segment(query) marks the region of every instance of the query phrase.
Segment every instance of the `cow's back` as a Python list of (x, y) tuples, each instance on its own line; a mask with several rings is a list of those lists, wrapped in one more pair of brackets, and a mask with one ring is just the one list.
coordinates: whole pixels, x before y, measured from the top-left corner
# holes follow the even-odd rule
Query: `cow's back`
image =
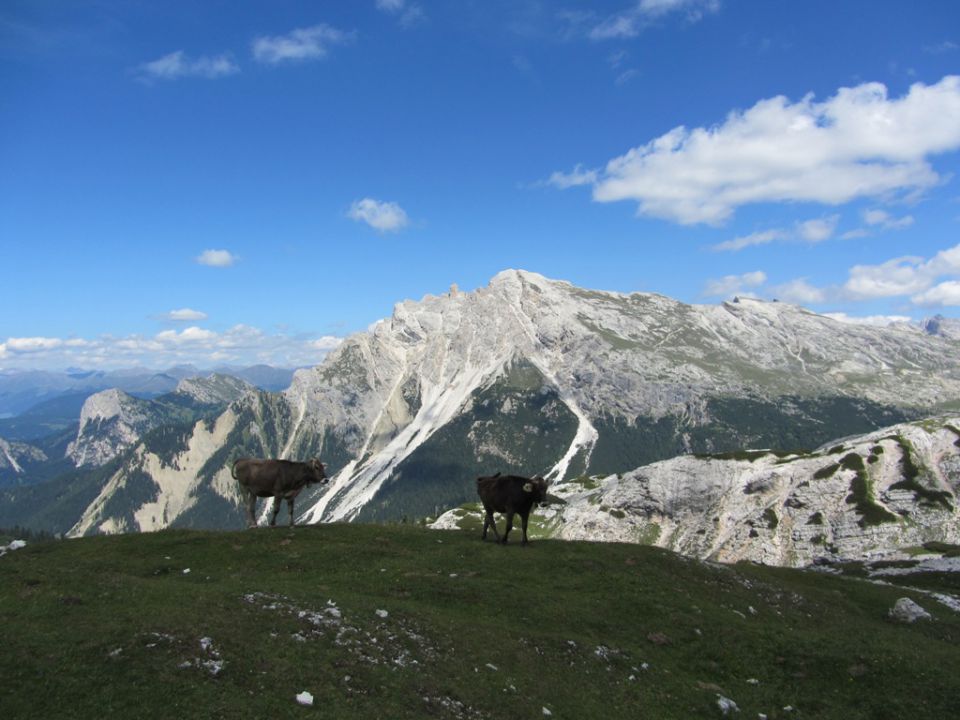
[(518, 491), (522, 493), (522, 482), (515, 482), (520, 479), (513, 476), (503, 476), (499, 474), (489, 477), (481, 477), (477, 479), (478, 492), (484, 507), (499, 512), (507, 512), (518, 500)]
[(282, 476), (276, 460), (245, 458), (236, 462), (234, 466), (234, 474), (240, 484), (247, 489), (261, 496), (271, 494), (277, 489), (277, 485)]

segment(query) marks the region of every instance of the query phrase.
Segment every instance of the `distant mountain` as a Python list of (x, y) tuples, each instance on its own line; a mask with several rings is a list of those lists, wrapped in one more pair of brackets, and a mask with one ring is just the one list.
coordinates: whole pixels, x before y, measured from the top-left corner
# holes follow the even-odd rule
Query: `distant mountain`
[(0, 436), (13, 440), (32, 442), (63, 431), (77, 423), (83, 405), (90, 394), (86, 392), (77, 392), (57, 396), (33, 406), (17, 416), (0, 420)]
[(175, 391), (152, 400), (137, 398), (117, 389), (106, 390), (90, 396), (82, 407), (76, 439), (67, 447), (66, 454), (76, 466), (102, 466), (138, 442), (148, 433), (156, 428), (193, 422), (201, 417), (223, 409), (227, 404), (254, 390), (253, 386), (240, 379), (224, 375), (214, 374), (207, 377), (193, 377), (180, 380)]
[[(700, 558), (729, 562), (747, 560), (776, 565), (803, 566), (819, 560), (864, 559), (890, 555), (931, 542), (960, 543), (960, 417), (952, 415), (884, 428), (876, 432), (834, 441), (812, 453), (790, 453), (759, 450), (716, 456), (682, 456), (607, 477), (578, 477), (555, 484), (549, 491), (566, 501), (563, 505), (548, 505), (538, 513), (539, 534), (557, 538), (651, 544)], [(459, 527), (480, 517), (476, 506), (447, 512), (433, 524), (438, 528)]]
[(290, 387), (295, 371), (294, 369), (277, 368), (261, 364), (244, 368), (226, 367), (215, 368), (214, 372), (239, 378), (260, 389), (272, 392), (278, 392)]
[(93, 371), (74, 368), (63, 372), (9, 370), (0, 372), (0, 422), (33, 411), (38, 415), (46, 403), (68, 397), (74, 402), (81, 396), (79, 403), (96, 392), (108, 389), (116, 389), (137, 397), (150, 398), (175, 391), (180, 381), (193, 377), (208, 377), (213, 374), (230, 375), (267, 390), (281, 390), (289, 386), (294, 371), (262, 365), (204, 372), (188, 364), (161, 371), (139, 368), (122, 369), (111, 371)]
[(713, 306), (687, 305), (659, 295), (598, 292), (522, 271), (505, 271), (480, 290), (398, 303), (391, 317), (346, 340), (316, 368), (298, 371), (284, 393), (249, 392), (216, 418), (148, 432), (125, 453), (71, 531), (75, 534), (144, 530), (170, 526), (234, 527), (241, 522), (229, 462), (241, 455), (303, 459), (319, 455), (333, 478), (329, 488), (307, 491), (298, 499), (303, 521), (394, 519), (425, 516), (474, 498), (476, 475), (498, 471), (543, 474), (553, 479), (624, 472), (674, 456), (732, 451), (747, 447), (799, 449), (960, 407), (960, 346), (955, 339), (914, 326), (875, 327), (845, 324), (789, 304), (742, 299)]
[(173, 391), (181, 378), (197, 373), (194, 368), (192, 372), (187, 368), (173, 369), (163, 372), (138, 368), (105, 372), (94, 372), (74, 370), (67, 372), (29, 371), (6, 371), (0, 374), (0, 416), (18, 415), (41, 403), (69, 394), (84, 393), (88, 395), (105, 389), (116, 388), (128, 393), (149, 396)]
[(0, 487), (18, 484), (34, 466), (44, 463), (49, 459), (40, 448), (16, 441), (8, 441), (0, 436)]

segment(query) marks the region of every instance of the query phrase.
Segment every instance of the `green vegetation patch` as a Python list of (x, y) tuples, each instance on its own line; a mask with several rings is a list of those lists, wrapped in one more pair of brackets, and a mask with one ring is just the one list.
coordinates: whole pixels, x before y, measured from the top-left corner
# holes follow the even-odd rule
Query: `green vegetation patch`
[(915, 498), (919, 503), (929, 506), (940, 505), (947, 510), (953, 510), (952, 500), (954, 496), (950, 492), (930, 489), (919, 482), (922, 475), (921, 468), (915, 463), (912, 445), (907, 439), (902, 437), (898, 439), (901, 449), (901, 466), (902, 480), (890, 486), (890, 489), (903, 489), (913, 492)]
[(813, 478), (818, 480), (827, 479), (833, 476), (841, 467), (839, 463), (834, 463), (814, 472)]
[(763, 513), (763, 518), (767, 525), (768, 529), (775, 530), (779, 524), (779, 517), (776, 512), (772, 507), (767, 507)]
[(614, 350), (632, 350), (645, 347), (642, 342), (621, 336), (613, 331), (597, 325), (593, 323), (585, 316), (581, 314), (576, 317), (582, 325), (592, 332), (600, 337), (611, 346)]
[[(907, 410), (847, 397), (815, 397), (785, 396), (773, 400), (757, 398), (731, 397), (708, 397), (706, 413), (711, 422), (693, 425), (687, 417), (672, 415), (659, 417), (639, 416), (630, 419), (616, 416), (599, 417), (593, 422), (600, 435), (590, 459), (589, 473), (604, 475), (633, 469), (642, 465), (688, 453), (715, 456), (726, 453), (742, 453), (744, 448), (804, 448), (817, 447), (836, 438), (873, 431), (880, 427), (914, 419), (921, 415), (921, 411)], [(783, 450), (776, 453), (785, 460), (796, 454), (807, 455), (803, 450)], [(755, 459), (768, 453), (753, 456), (756, 450), (743, 459)]]
[(649, 522), (637, 530), (636, 543), (643, 545), (655, 545), (660, 537), (662, 529), (658, 523), (654, 522)]
[(960, 447), (960, 430), (953, 426), (945, 423), (944, 428), (952, 432), (957, 436), (957, 440), (954, 441), (954, 445), (957, 447)]
[[(535, 541), (526, 547), (483, 542), (472, 532), (437, 532), (413, 526), (337, 525), (231, 532), (172, 531), (29, 545), (0, 559), (0, 607), (4, 620), (0, 717), (254, 718), (316, 716), (336, 718), (473, 718), (542, 717), (625, 718), (718, 718), (717, 693), (735, 700), (743, 717), (815, 717), (825, 720), (910, 717), (923, 720), (956, 716), (960, 675), (935, 669), (955, 667), (960, 656), (960, 617), (918, 593), (815, 573), (750, 565), (716, 566), (692, 561), (660, 549), (626, 544)], [(888, 622), (887, 611), (905, 594), (934, 614), (934, 621), (905, 626)], [(314, 695), (314, 707), (298, 707), (295, 697), (304, 690)]]
[(932, 541), (923, 544), (923, 548), (928, 551), (939, 553), (945, 557), (960, 557), (960, 545), (941, 542)]
[(854, 471), (855, 475), (850, 486), (851, 493), (846, 498), (847, 503), (855, 506), (855, 510), (860, 516), (858, 523), (861, 527), (876, 525), (886, 522), (897, 522), (899, 518), (875, 501), (868, 473), (862, 457), (856, 453), (848, 453), (840, 462), (841, 466), (848, 470)]
[(566, 484), (576, 484), (585, 491), (595, 490), (599, 488), (601, 484), (601, 478), (582, 475), (579, 476), (566, 481)]

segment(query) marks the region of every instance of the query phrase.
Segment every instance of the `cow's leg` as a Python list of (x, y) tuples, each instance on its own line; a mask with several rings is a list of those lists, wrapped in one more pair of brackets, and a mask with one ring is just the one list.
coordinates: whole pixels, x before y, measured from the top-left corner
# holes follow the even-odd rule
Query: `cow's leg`
[(502, 544), (507, 544), (508, 533), (512, 530), (513, 522), (514, 512), (506, 512), (506, 522), (505, 531), (501, 540)]
[(257, 497), (252, 491), (246, 490), (245, 506), (247, 521), (247, 528), (255, 528), (257, 525), (255, 514), (256, 508)]
[(482, 535), (482, 539), (486, 540), (488, 527), (493, 531), (496, 541), (500, 542), (500, 537), (496, 527), (495, 521), (492, 510), (488, 510), (485, 515), (484, 524)]
[(290, 518), (289, 519), (289, 523), (290, 527), (294, 527), (294, 497), (287, 498), (289, 514)]
[(273, 498), (272, 514), (271, 512), (270, 526), (275, 526), (277, 517), (280, 509), (282, 499), (278, 496)]
[(522, 545), (528, 545), (527, 529), (528, 525), (529, 514), (521, 514), (522, 526)]

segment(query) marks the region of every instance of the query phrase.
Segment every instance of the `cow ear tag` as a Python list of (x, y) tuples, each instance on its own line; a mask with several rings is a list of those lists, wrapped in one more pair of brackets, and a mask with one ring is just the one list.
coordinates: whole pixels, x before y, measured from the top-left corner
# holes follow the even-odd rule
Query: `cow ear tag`
[(528, 493), (532, 492), (533, 488), (533, 484), (528, 482), (523, 485), (523, 490)]

